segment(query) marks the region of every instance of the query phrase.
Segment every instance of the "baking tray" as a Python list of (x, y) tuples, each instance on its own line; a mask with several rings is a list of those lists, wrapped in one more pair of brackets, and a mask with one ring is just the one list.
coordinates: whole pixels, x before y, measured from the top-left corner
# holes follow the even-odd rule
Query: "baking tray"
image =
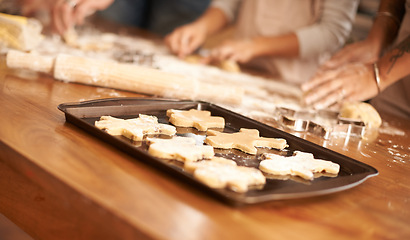
[[(75, 125), (87, 131), (99, 139), (103, 140), (129, 154), (139, 161), (145, 162), (185, 182), (188, 187), (192, 187), (211, 195), (229, 204), (236, 206), (259, 203), (274, 200), (291, 199), (316, 196), (333, 193), (348, 189), (358, 185), (370, 177), (378, 175), (378, 171), (373, 167), (285, 132), (213, 104), (200, 101), (194, 101), (142, 98), (111, 98), (73, 103), (64, 103), (59, 105), (58, 109), (65, 113), (66, 121)], [(157, 116), (160, 123), (169, 123), (166, 114), (166, 110), (171, 109), (187, 110), (192, 108), (200, 110), (209, 110), (213, 116), (221, 116), (225, 118), (226, 125), (223, 132), (237, 132), (241, 128), (247, 128), (258, 129), (261, 137), (283, 138), (287, 140), (289, 147), (282, 151), (271, 149), (259, 148), (256, 156), (250, 155), (237, 150), (229, 150), (215, 149), (215, 155), (235, 160), (238, 165), (258, 168), (260, 160), (260, 153), (269, 152), (291, 157), (294, 151), (301, 151), (313, 153), (316, 158), (333, 161), (340, 165), (340, 173), (336, 176), (322, 176), (311, 181), (305, 181), (300, 178), (286, 179), (268, 178), (263, 188), (257, 189), (251, 189), (245, 193), (238, 193), (225, 189), (213, 189), (198, 181), (189, 173), (184, 171), (181, 163), (154, 157), (148, 154), (145, 142), (133, 142), (123, 136), (113, 136), (95, 127), (94, 122), (104, 115), (108, 115), (125, 119), (138, 117), (138, 114), (145, 114)], [(202, 142), (207, 134), (192, 128), (177, 128), (177, 135), (183, 135), (193, 137)]]

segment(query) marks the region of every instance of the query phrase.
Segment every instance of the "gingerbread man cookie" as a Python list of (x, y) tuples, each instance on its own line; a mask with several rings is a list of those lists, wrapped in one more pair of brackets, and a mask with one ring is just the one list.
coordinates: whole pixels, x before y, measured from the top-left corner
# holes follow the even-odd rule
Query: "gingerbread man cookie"
[(211, 116), (211, 113), (209, 111), (201, 110), (191, 109), (187, 111), (181, 110), (170, 109), (166, 111), (169, 118), (169, 121), (176, 126), (185, 127), (193, 127), (201, 131), (205, 131), (209, 128), (224, 128), (225, 124), (225, 121), (223, 117), (219, 117)]
[(257, 152), (256, 146), (257, 147), (276, 148), (281, 150), (288, 146), (285, 139), (265, 138), (259, 136), (259, 131), (255, 129), (251, 129), (241, 128), (239, 132), (235, 133), (225, 133), (212, 130), (208, 130), (207, 135), (208, 135), (204, 142), (216, 148), (229, 149), (233, 148), (238, 149), (246, 153), (255, 155)]
[(220, 157), (212, 157), (212, 158), (206, 161), (187, 162), (184, 165), (184, 167), (185, 171), (192, 172), (192, 173), (199, 167), (203, 165), (209, 166), (213, 166), (218, 167), (216, 166), (226, 165), (237, 166), (236, 162), (232, 160)]
[(314, 173), (319, 173), (323, 172), (331, 174), (338, 174), (340, 167), (339, 165), (330, 161), (323, 160), (314, 158), (313, 154), (297, 151), (295, 156), (287, 157), (281, 156), (274, 154), (269, 153), (265, 153), (264, 156), (266, 160), (261, 161), (259, 168), (264, 172), (269, 174), (280, 175), (284, 175), (299, 176), (307, 180), (314, 180)]
[(152, 134), (163, 134), (173, 136), (176, 132), (176, 127), (166, 124), (162, 124), (158, 123), (158, 119), (154, 116), (140, 114), (139, 118), (127, 119), (128, 120), (113, 117), (109, 116), (101, 116), (100, 120), (95, 122), (95, 126), (100, 129), (104, 130), (108, 133), (112, 135), (122, 135), (132, 140), (137, 141), (141, 141), (145, 135)]
[(185, 163), (185, 169), (188, 169), (193, 172), (193, 176), (197, 179), (210, 187), (219, 189), (226, 188), (239, 193), (247, 192), (250, 186), (261, 186), (266, 183), (266, 179), (262, 173), (258, 169), (240, 166), (237, 166), (234, 161), (222, 158), (215, 157), (210, 160), (205, 160), (197, 162)]
[(168, 159), (172, 159), (184, 162), (196, 161), (205, 158), (212, 158), (214, 155), (214, 151), (212, 146), (200, 145), (196, 145), (196, 139), (188, 137), (182, 137), (176, 136), (171, 139), (147, 138), (149, 145), (148, 153), (156, 157)]

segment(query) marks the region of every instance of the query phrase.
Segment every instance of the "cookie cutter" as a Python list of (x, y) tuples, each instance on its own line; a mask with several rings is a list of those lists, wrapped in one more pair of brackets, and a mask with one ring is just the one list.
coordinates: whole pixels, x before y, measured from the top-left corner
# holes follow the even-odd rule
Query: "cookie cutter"
[(366, 127), (365, 123), (359, 120), (340, 117), (339, 112), (337, 111), (323, 109), (319, 110), (295, 110), (283, 107), (275, 109), (279, 116), (278, 121), (284, 127), (297, 132), (306, 132), (328, 140), (333, 135), (342, 135), (362, 138), (365, 135)]
[(313, 111), (307, 110), (295, 110), (287, 108), (282, 107), (278, 107), (277, 111), (279, 115), (279, 120), (281, 124), (295, 131), (300, 131), (302, 132), (307, 130), (308, 128), (309, 122), (313, 119), (315, 114)]
[(139, 50), (135, 50), (133, 51), (120, 52), (115, 54), (114, 55), (114, 59), (122, 63), (128, 63), (135, 64), (143, 66), (154, 67), (155, 65), (155, 57), (153, 53), (145, 53)]
[(338, 119), (338, 124), (334, 126), (333, 127), (333, 133), (336, 134), (344, 134), (347, 136), (359, 137), (361, 138), (365, 136), (366, 130), (366, 124), (362, 121), (354, 119), (344, 118), (339, 116)]

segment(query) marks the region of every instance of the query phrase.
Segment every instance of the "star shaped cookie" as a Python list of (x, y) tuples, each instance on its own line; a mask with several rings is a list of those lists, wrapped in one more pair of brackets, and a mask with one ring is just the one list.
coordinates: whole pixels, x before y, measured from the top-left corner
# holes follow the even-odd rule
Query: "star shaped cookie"
[(229, 149), (233, 148), (238, 149), (246, 153), (255, 155), (257, 152), (257, 147), (262, 147), (279, 149), (281, 150), (288, 146), (285, 139), (268, 138), (260, 137), (258, 129), (251, 129), (241, 128), (239, 132), (235, 133), (225, 133), (212, 130), (207, 130), (207, 136), (204, 142), (216, 148)]
[(193, 127), (201, 131), (205, 131), (209, 128), (224, 128), (225, 124), (225, 121), (223, 117), (212, 116), (210, 111), (191, 109), (187, 111), (181, 110), (170, 109), (166, 111), (169, 118), (169, 121), (176, 126), (183, 127)]

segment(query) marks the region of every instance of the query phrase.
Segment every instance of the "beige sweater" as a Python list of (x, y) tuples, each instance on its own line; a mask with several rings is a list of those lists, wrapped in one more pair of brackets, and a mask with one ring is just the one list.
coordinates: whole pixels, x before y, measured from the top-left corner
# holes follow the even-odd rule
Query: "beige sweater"
[(262, 68), (287, 81), (295, 83), (301, 83), (306, 81), (311, 78), (316, 71), (317, 67), (331, 56), (331, 54), (343, 46), (351, 31), (354, 18), (357, 10), (358, 0), (253, 0), (213, 0), (212, 6), (217, 7), (224, 11), (227, 17), (237, 23), (237, 28), (236, 37), (241, 38), (251, 38), (257, 36), (274, 36), (293, 32), (297, 35), (299, 43), (300, 55), (298, 58), (280, 58), (268, 57), (251, 62), (250, 64)]

